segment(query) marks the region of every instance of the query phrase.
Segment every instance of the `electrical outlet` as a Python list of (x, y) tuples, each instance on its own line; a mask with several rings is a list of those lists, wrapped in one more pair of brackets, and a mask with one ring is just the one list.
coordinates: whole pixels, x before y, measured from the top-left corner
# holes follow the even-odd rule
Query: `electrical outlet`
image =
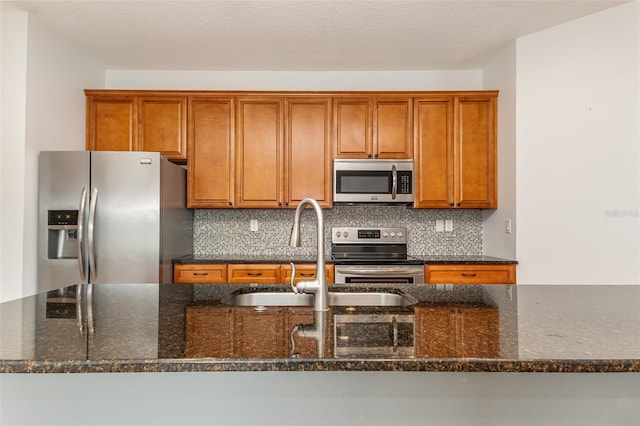
[(436, 220), (436, 224), (435, 228), (436, 232), (444, 232), (444, 220)]
[(452, 232), (453, 230), (453, 220), (447, 219), (449, 220), (445, 220), (445, 231), (448, 232)]
[(259, 229), (259, 224), (258, 220), (253, 219), (251, 220), (250, 221), (250, 230), (253, 232), (257, 232)]

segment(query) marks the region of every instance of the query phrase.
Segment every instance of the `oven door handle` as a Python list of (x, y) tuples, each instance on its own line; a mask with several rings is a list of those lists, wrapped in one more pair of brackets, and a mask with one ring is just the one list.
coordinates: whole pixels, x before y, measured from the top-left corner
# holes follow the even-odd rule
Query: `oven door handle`
[(415, 269), (407, 268), (387, 268), (383, 269), (361, 268), (340, 268), (336, 267), (336, 272), (339, 273), (352, 275), (371, 276), (381, 276), (393, 274), (394, 276), (399, 274), (412, 276), (419, 272)]

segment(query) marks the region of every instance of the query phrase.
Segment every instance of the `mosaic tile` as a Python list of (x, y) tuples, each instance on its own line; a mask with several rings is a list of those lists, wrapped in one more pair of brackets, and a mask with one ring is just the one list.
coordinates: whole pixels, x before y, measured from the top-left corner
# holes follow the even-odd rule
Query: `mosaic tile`
[[(359, 227), (372, 226), (406, 227), (408, 238), (408, 252), (417, 256), (442, 255), (482, 255), (483, 246), (482, 217), (480, 210), (445, 210), (409, 209), (402, 206), (336, 206), (332, 208), (323, 210), (325, 222), (325, 254), (330, 255), (330, 231), (332, 227), (345, 226)], [(303, 213), (301, 220), (301, 230), (302, 244), (300, 248), (289, 247), (288, 241), (295, 213), (295, 209), (196, 209), (194, 213), (194, 255), (314, 255), (316, 248), (315, 216), (310, 210)], [(452, 219), (454, 223), (453, 232), (436, 232), (436, 220)], [(253, 218), (260, 224), (257, 232), (250, 231), (250, 222)]]

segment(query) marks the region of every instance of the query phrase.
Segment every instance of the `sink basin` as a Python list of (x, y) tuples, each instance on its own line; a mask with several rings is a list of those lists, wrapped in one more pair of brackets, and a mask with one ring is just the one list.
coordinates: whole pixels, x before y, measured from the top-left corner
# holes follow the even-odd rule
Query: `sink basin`
[[(374, 291), (376, 292), (329, 292), (329, 306), (408, 306), (417, 303), (417, 300), (412, 296), (406, 293)], [(274, 292), (266, 291), (259, 292), (235, 293), (224, 299), (223, 303), (236, 306), (313, 306), (313, 295), (309, 294), (295, 294), (291, 292)]]

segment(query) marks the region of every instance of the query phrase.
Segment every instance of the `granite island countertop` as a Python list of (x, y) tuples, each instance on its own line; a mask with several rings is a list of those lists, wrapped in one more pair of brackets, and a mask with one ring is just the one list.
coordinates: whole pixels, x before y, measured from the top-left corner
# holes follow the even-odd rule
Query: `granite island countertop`
[[(0, 336), (0, 373), (173, 372), (210, 371), (394, 371), (503, 372), (640, 372), (640, 286), (518, 285), (457, 285), (443, 289), (428, 285), (374, 285), (385, 290), (401, 290), (411, 295), (417, 303), (402, 307), (332, 307), (320, 320), (309, 307), (263, 307), (233, 306), (225, 303), (233, 292), (255, 291), (265, 286), (224, 284), (210, 285), (101, 284), (93, 286), (93, 301), (87, 305), (86, 286), (76, 286), (0, 304), (2, 332)], [(368, 291), (373, 285), (331, 285), (331, 291)], [(291, 291), (286, 285), (269, 285), (269, 291)], [(311, 332), (319, 324), (324, 324), (320, 336)]]

